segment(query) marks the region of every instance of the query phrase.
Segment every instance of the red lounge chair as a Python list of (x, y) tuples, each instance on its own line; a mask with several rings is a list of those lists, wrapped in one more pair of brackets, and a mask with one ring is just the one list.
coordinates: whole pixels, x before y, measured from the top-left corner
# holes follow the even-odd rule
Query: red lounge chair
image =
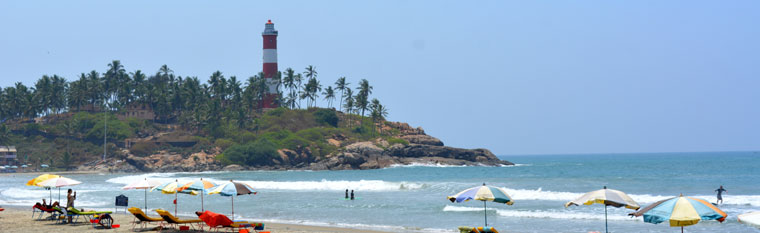
[(39, 212), (38, 219), (42, 219), (42, 216), (46, 213), (50, 213), (52, 218), (56, 218), (54, 217), (58, 215), (63, 213), (62, 212), (53, 208), (49, 208), (38, 203), (33, 206), (33, 213), (32, 218), (34, 218), (35, 214), (35, 213)]
[(260, 231), (264, 229), (264, 223), (258, 223), (242, 221), (236, 221), (234, 222), (227, 217), (227, 216), (209, 211), (205, 211), (205, 212), (198, 216), (202, 220), (212, 229), (218, 231), (225, 228), (228, 228), (234, 232), (236, 232), (241, 229), (249, 228), (253, 228), (254, 231)]

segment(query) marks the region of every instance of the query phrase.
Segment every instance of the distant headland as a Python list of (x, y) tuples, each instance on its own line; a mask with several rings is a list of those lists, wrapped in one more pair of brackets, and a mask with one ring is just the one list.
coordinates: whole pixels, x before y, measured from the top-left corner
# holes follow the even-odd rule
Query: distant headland
[[(120, 172), (157, 171), (195, 171), (261, 169), (275, 170), (288, 169), (331, 170), (383, 168), (398, 164), (426, 164), (490, 166), (511, 165), (512, 163), (500, 160), (486, 149), (462, 149), (445, 146), (439, 139), (426, 134), (422, 128), (414, 128), (405, 123), (385, 121), (389, 110), (376, 98), (370, 99), (373, 88), (366, 79), (361, 79), (353, 90), (347, 77), (339, 77), (333, 86), (322, 87), (315, 66), (307, 66), (301, 74), (290, 68), (269, 77), (263, 72), (248, 78), (243, 82), (234, 76), (227, 78), (219, 71), (214, 72), (204, 84), (196, 77), (176, 76), (165, 64), (154, 74), (148, 76), (141, 71), (127, 72), (119, 60), (108, 63), (108, 70), (102, 74), (94, 70), (80, 75), (78, 79), (70, 82), (58, 75), (43, 76), (31, 88), (19, 83), (0, 90), (0, 145), (16, 147), (17, 153), (16, 161), (4, 161), (37, 169), (44, 163), (51, 170), (94, 170)], [(321, 97), (328, 106), (316, 106)]]

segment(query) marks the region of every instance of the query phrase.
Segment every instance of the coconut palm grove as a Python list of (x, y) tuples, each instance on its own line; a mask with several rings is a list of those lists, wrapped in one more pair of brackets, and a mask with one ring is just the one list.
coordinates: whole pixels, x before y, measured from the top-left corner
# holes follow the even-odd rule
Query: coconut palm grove
[[(102, 157), (123, 157), (127, 153), (144, 156), (163, 150), (185, 154), (218, 148), (224, 151), (217, 159), (228, 164), (242, 164), (267, 163), (272, 156), (276, 156), (276, 150), (284, 148), (300, 152), (306, 150), (314, 156), (325, 156), (338, 148), (325, 142), (326, 135), (341, 135), (357, 141), (383, 137), (394, 143), (406, 143), (401, 139), (389, 137), (395, 132), (378, 130), (389, 110), (379, 100), (371, 97), (373, 88), (365, 78), (352, 84), (345, 76), (325, 85), (320, 81), (316, 67), (308, 66), (301, 72), (288, 68), (274, 75), (278, 91), (274, 101), (280, 108), (263, 108), (262, 104), (267, 91), (267, 83), (262, 72), (246, 78), (227, 77), (220, 71), (213, 72), (205, 83), (196, 76), (183, 77), (175, 75), (172, 69), (164, 65), (151, 75), (140, 70), (128, 72), (118, 59), (108, 63), (105, 72), (94, 70), (82, 73), (72, 80), (56, 75), (43, 75), (32, 87), (20, 83), (0, 89), (0, 144), (17, 145), (25, 163), (46, 164), (59, 169), (71, 168), (75, 165), (97, 161)], [(128, 142), (132, 138), (158, 137), (158, 143)], [(187, 142), (192, 145), (173, 143), (165, 142)], [(129, 152), (122, 150), (127, 146), (131, 147)]]

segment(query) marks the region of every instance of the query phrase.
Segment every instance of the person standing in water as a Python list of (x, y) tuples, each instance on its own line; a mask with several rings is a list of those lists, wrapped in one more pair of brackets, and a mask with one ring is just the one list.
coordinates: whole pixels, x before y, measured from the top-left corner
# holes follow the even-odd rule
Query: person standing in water
[(347, 188), (345, 191), (345, 199), (349, 199), (349, 191)]
[(354, 200), (355, 199), (354, 196), (354, 190), (351, 190), (350, 196), (350, 200)]
[(716, 189), (715, 192), (717, 192), (717, 199), (716, 203), (721, 204), (723, 203), (722, 194), (723, 192), (727, 192), (726, 191), (723, 187), (722, 185), (718, 188), (720, 189)]

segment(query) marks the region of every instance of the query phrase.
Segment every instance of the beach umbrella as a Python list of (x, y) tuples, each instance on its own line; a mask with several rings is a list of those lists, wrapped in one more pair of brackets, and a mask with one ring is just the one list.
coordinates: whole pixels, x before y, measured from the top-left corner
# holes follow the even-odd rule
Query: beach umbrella
[(60, 177), (59, 175), (49, 174), (43, 174), (33, 179), (28, 181), (26, 184), (28, 186), (38, 186), (37, 184), (44, 181), (48, 179)]
[(159, 185), (155, 187), (151, 190), (151, 192), (154, 190), (158, 190), (162, 192), (164, 194), (174, 194), (175, 196), (174, 202), (175, 208), (175, 212), (174, 214), (176, 217), (177, 213), (178, 197), (178, 193), (181, 193), (195, 195), (197, 194), (197, 192), (188, 190), (178, 190), (179, 186), (178, 180), (176, 180), (172, 182), (167, 182)]
[(617, 208), (624, 207), (630, 209), (638, 210), (641, 206), (626, 194), (618, 190), (608, 189), (605, 185), (602, 189), (598, 190), (589, 192), (572, 201), (566, 203), (564, 207), (568, 207), (572, 205), (585, 205), (600, 204), (604, 204), (605, 212), (605, 232), (608, 232), (607, 219), (607, 206), (612, 206)]
[(756, 227), (760, 228), (760, 212), (748, 212), (750, 213), (741, 214), (737, 216), (739, 222), (742, 223)]
[(514, 203), (513, 200), (503, 189), (495, 187), (487, 186), (484, 182), (483, 185), (467, 189), (460, 192), (452, 196), (446, 197), (452, 202), (460, 203), (465, 201), (474, 200), (483, 201), (484, 207), (485, 226), (488, 226), (487, 221), (486, 202), (490, 202), (503, 203), (508, 205), (512, 205)]
[[(43, 174), (33, 179), (28, 181), (26, 184), (28, 186), (34, 186), (43, 187), (39, 185), (38, 186), (39, 183), (49, 179), (54, 178), (60, 177), (59, 175), (49, 174)], [(49, 190), (49, 200), (52, 201), (52, 191), (50, 187), (44, 187), (45, 189)]]
[(683, 233), (683, 227), (696, 224), (701, 220), (715, 220), (722, 222), (726, 219), (727, 214), (707, 201), (702, 199), (680, 195), (680, 196), (666, 199), (656, 202), (630, 215), (638, 217), (643, 215), (645, 222), (656, 224), (666, 221), (668, 221), (671, 227), (680, 227)]
[(202, 207), (202, 212), (206, 211), (205, 210), (204, 205), (204, 198), (205, 190), (212, 187), (216, 186), (216, 184), (212, 182), (204, 180), (201, 177), (200, 180), (197, 180), (189, 182), (182, 186), (182, 187), (178, 188), (179, 191), (190, 190), (197, 191), (201, 191)]
[(139, 180), (123, 187), (122, 188), (123, 190), (138, 189), (143, 189), (145, 194), (144, 201), (144, 212), (147, 212), (147, 190), (155, 187), (161, 184), (161, 182), (157, 180), (153, 180), (153, 179), (149, 180), (146, 178), (142, 179), (144, 180)]
[(254, 195), (258, 193), (249, 185), (244, 183), (236, 182), (230, 180), (230, 182), (224, 183), (211, 188), (207, 190), (208, 195), (217, 194), (224, 196), (230, 196), (232, 205), (232, 214), (231, 216), (234, 221), (234, 196), (254, 194)]
[(71, 186), (81, 184), (81, 182), (79, 181), (64, 177), (60, 176), (59, 177), (53, 178), (48, 179), (39, 183), (38, 182), (38, 186), (49, 188), (58, 188), (58, 200), (60, 203), (60, 187), (67, 186)]

